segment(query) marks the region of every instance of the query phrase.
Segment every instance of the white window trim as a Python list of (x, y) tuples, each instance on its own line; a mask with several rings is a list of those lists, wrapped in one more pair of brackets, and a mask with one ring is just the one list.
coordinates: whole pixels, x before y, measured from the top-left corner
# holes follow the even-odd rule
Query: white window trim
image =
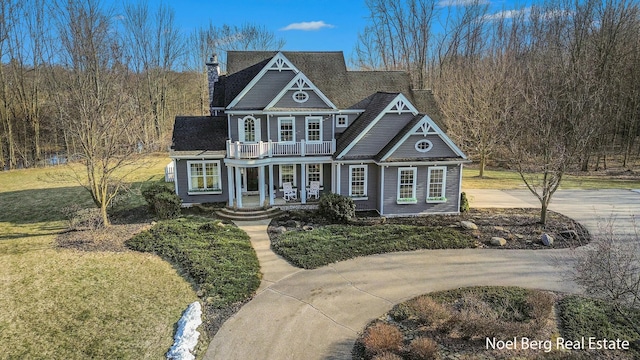
[[(321, 163), (317, 164), (319, 165), (320, 187), (322, 190), (323, 186), (323, 164)], [(309, 177), (310, 173), (309, 169), (309, 165), (311, 165), (312, 164), (307, 164), (305, 165), (306, 169), (306, 177), (307, 175), (306, 183), (306, 187), (309, 188), (310, 186), (310, 182)]]
[(283, 173), (282, 172), (282, 166), (293, 166), (293, 181), (292, 186), (293, 188), (297, 188), (297, 165), (295, 164), (281, 164), (278, 166), (279, 184), (279, 189), (282, 190), (283, 186), (283, 182), (282, 177)]
[[(368, 186), (367, 188), (368, 180), (368, 166), (366, 165), (350, 165), (349, 168), (349, 197), (352, 197), (353, 200), (368, 200)], [(357, 168), (361, 168), (364, 169), (364, 196), (362, 196), (354, 197), (352, 191), (353, 170)]]
[[(278, 141), (284, 143), (295, 143), (296, 141), (295, 121), (295, 117), (278, 117)], [(283, 141), (282, 138), (282, 122), (285, 120), (291, 120), (292, 124), (292, 140), (290, 141)]]
[[(446, 196), (446, 188), (447, 166), (434, 166), (428, 168), (427, 182), (426, 197), (426, 203), (443, 203), (447, 201)], [(433, 170), (442, 170), (443, 172), (442, 188), (442, 192), (440, 197), (432, 198), (429, 197), (431, 181), (431, 175)]]
[[(348, 127), (348, 116), (346, 115), (337, 115), (336, 118), (336, 127)], [(344, 124), (340, 124), (340, 120), (343, 119), (345, 120)]]
[[(416, 150), (417, 151), (423, 153), (429, 152), (433, 147), (433, 143), (430, 140), (426, 139), (421, 139), (417, 141), (414, 146)], [(420, 149), (419, 145), (422, 143), (428, 143), (429, 145), (430, 146), (426, 149)]]
[[(243, 118), (238, 118), (238, 137), (240, 142), (254, 143), (258, 143), (261, 139), (261, 132), (260, 119), (255, 117), (248, 115)], [(245, 125), (246, 121), (252, 119), (254, 123), (254, 135), (255, 141), (246, 141)]]
[[(292, 98), (295, 102), (300, 103), (304, 103), (308, 101), (310, 97), (308, 93), (305, 91), (301, 89), (299, 89), (292, 94)], [(298, 99), (297, 96), (299, 94), (303, 94), (305, 96), (301, 99)]]
[[(397, 204), (416, 204), (417, 202), (416, 188), (417, 188), (417, 167), (398, 167), (397, 182)], [(401, 175), (403, 171), (413, 171), (412, 198), (400, 198)]]
[[(305, 141), (309, 143), (321, 143), (323, 140), (323, 117), (321, 116), (308, 116), (305, 120), (306, 137)], [(312, 122), (316, 122), (316, 120), (319, 124), (319, 140), (310, 141), (309, 138), (309, 124)]]
[[(221, 173), (222, 169), (219, 160), (203, 160), (201, 161), (187, 161), (187, 167), (188, 189), (188, 195), (195, 195), (218, 194), (222, 194), (223, 190), (221, 180)], [(191, 164), (203, 164), (203, 176), (207, 177), (206, 176), (206, 168), (205, 164), (212, 163), (216, 164), (218, 170), (218, 174), (217, 178), (214, 178), (214, 186), (217, 182), (218, 190), (212, 190), (199, 191), (192, 188)]]

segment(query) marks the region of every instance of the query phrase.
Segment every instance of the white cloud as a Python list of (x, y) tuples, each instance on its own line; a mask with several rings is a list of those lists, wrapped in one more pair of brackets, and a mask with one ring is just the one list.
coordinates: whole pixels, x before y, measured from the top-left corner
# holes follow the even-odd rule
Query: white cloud
[(489, 3), (489, 1), (487, 0), (440, 0), (437, 4), (437, 6), (442, 7), (454, 7), (459, 6), (480, 5), (484, 5)]
[(521, 15), (525, 15), (525, 16), (529, 14), (531, 10), (530, 8), (522, 8), (524, 9), (510, 10), (505, 10), (497, 12), (497, 13), (485, 15), (483, 19), (487, 20), (512, 19)]
[(309, 22), (304, 22), (292, 23), (281, 29), (280, 30), (284, 31), (293, 30), (312, 31), (319, 30), (323, 28), (334, 28), (334, 25), (328, 24), (323, 21), (313, 21)]

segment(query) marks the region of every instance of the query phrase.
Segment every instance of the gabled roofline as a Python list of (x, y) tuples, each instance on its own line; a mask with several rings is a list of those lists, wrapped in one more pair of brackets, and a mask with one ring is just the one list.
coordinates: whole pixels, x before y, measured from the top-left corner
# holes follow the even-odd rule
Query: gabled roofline
[(416, 131), (426, 123), (435, 131), (436, 135), (448, 145), (454, 152), (464, 160), (468, 159), (466, 156), (453, 142), (437, 125), (428, 115), (424, 115), (421, 120), (416, 123), (393, 147), (380, 158), (380, 161), (384, 161), (392, 155), (410, 136), (415, 135)]
[(323, 101), (333, 109), (337, 109), (337, 107), (325, 96), (323, 92), (319, 90), (311, 80), (302, 72), (298, 72), (294, 77), (276, 96), (272, 101), (265, 106), (265, 110), (272, 108), (277, 102), (281, 100), (284, 95), (289, 91), (292, 90), (293, 86), (297, 81), (301, 79), (305, 82), (308, 83), (312, 91), (318, 95)]
[(296, 74), (300, 73), (300, 70), (296, 67), (284, 56), (282, 52), (278, 52), (245, 87), (234, 99), (225, 109), (230, 109), (234, 107), (256, 84), (270, 69), (271, 67), (279, 61), (281, 61), (289, 67)]
[(389, 103), (368, 125), (364, 130), (360, 132), (352, 142), (343, 150), (335, 157), (338, 159), (346, 155), (380, 120), (385, 114), (393, 112), (391, 109), (395, 106), (401, 101), (405, 104), (407, 108), (413, 115), (417, 115), (419, 113), (417, 109), (413, 105), (402, 93), (398, 93), (396, 97), (391, 101)]

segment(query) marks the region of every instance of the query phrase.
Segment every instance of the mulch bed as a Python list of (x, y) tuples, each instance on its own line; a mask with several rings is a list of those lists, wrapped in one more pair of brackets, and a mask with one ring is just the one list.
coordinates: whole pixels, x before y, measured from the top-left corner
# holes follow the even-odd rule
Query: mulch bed
[(130, 251), (124, 244), (124, 242), (140, 232), (149, 228), (150, 224), (144, 224), (136, 223), (134, 224), (115, 224), (107, 228), (70, 230), (60, 233), (56, 238), (56, 245), (61, 248), (78, 250), (79, 251), (102, 251), (119, 252)]
[[(380, 217), (371, 212), (358, 213), (356, 218), (351, 221), (350, 225), (363, 226), (389, 224), (398, 224), (422, 226), (442, 226), (462, 229), (460, 225), (460, 221), (470, 221), (477, 225), (478, 230), (463, 230), (471, 233), (477, 240), (477, 246), (482, 248), (523, 249), (572, 248), (587, 244), (591, 239), (591, 234), (579, 223), (563, 215), (552, 211), (548, 211), (546, 227), (539, 223), (540, 210), (533, 208), (511, 208), (507, 209), (491, 208), (484, 209), (472, 209), (468, 212), (458, 215), (432, 215), (416, 217)], [(269, 227), (269, 234), (273, 236), (276, 228), (283, 226), (289, 231), (300, 231), (307, 225), (306, 229), (327, 225), (328, 222), (311, 211), (294, 211), (288, 212), (273, 220)], [(545, 233), (553, 237), (554, 241), (553, 245), (548, 247), (542, 244), (541, 237)], [(507, 243), (503, 246), (491, 245), (492, 237), (504, 238)]]

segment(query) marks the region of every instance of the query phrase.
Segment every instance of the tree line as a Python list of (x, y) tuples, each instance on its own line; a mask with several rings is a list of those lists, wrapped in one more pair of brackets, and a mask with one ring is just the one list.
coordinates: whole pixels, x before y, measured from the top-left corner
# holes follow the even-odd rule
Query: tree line
[[(151, 7), (145, 2), (126, 2), (117, 8), (108, 6), (97, 0), (5, 0), (0, 3), (0, 170), (36, 166), (52, 160), (51, 156), (82, 158), (95, 141), (100, 140), (104, 146), (110, 141), (104, 132), (114, 127), (121, 131), (113, 136), (113, 147), (138, 151), (165, 150), (169, 140), (175, 114), (207, 115), (209, 109), (204, 61), (216, 52), (223, 62), (226, 50), (269, 50), (281, 48), (285, 43), (264, 27), (249, 23), (241, 25), (211, 24), (197, 28), (190, 33), (183, 33), (177, 27), (173, 10), (165, 5)], [(77, 127), (87, 125), (85, 133)]]
[[(546, 209), (565, 172), (606, 169), (612, 159), (627, 169), (634, 166), (640, 156), (639, 128), (640, 118), (640, 9), (637, 1), (621, 0), (549, 0), (529, 7), (495, 13), (490, 13), (488, 3), (482, 0), (438, 2), (434, 0), (367, 0), (371, 24), (360, 36), (356, 51), (356, 65), (365, 68), (400, 69), (410, 71), (415, 88), (431, 88), (440, 106), (450, 135), (470, 157), (478, 162), (481, 178), (487, 163), (493, 160), (518, 170), (526, 185), (540, 200), (542, 208), (541, 221), (545, 222)], [(432, 25), (437, 19), (445, 19), (440, 28)], [(443, 4), (452, 5), (446, 11)]]

